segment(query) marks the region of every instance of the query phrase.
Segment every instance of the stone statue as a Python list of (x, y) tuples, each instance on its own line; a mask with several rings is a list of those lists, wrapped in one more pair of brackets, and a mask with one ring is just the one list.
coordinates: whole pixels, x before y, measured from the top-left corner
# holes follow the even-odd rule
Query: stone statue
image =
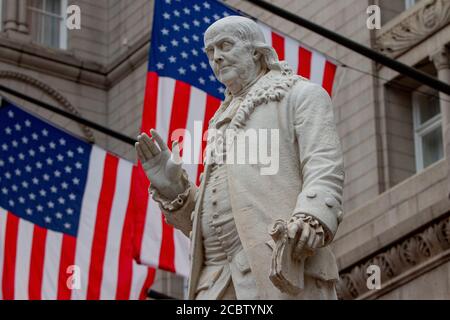
[[(181, 162), (178, 141), (173, 142), (172, 153), (155, 130), (151, 130), (151, 137), (145, 133), (139, 134), (136, 150), (151, 183), (150, 192), (154, 200), (158, 202), (168, 222), (191, 238), (191, 270), (189, 284), (189, 299), (336, 299), (335, 285), (338, 279), (337, 264), (329, 246), (342, 219), (342, 192), (344, 176), (341, 148), (334, 121), (331, 101), (326, 91), (302, 77), (295, 75), (285, 62), (280, 62), (273, 48), (267, 45), (262, 32), (253, 20), (239, 16), (230, 16), (217, 21), (208, 28), (204, 37), (205, 51), (217, 79), (226, 86), (225, 99), (209, 124), (209, 128), (217, 133), (208, 138), (204, 172), (199, 188), (189, 180)], [(267, 129), (277, 134), (278, 139), (265, 139), (275, 150), (279, 163), (275, 174), (262, 174), (263, 163), (229, 162), (230, 147), (250, 130), (262, 131)]]

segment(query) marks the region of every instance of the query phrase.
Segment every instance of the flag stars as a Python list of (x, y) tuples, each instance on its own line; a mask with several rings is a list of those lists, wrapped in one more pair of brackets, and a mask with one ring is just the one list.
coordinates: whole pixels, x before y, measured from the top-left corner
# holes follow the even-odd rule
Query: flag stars
[(9, 200), (8, 202), (11, 207), (13, 207), (15, 204), (13, 200)]
[(71, 200), (75, 200), (76, 198), (75, 194), (71, 193), (70, 195), (69, 193), (69, 199)]
[(36, 133), (32, 133), (32, 135), (31, 135), (33, 140), (38, 140), (38, 135)]
[(182, 68), (181, 66), (178, 70), (178, 71), (180, 74), (181, 75), (185, 75), (186, 71), (186, 69)]
[(53, 141), (49, 143), (50, 150), (51, 149), (55, 149), (56, 147), (55, 141), (54, 143)]
[(15, 192), (19, 191), (18, 190), (18, 188), (14, 183), (11, 187), (11, 189)]
[(164, 64), (162, 63), (157, 63), (156, 65), (159, 70), (162, 70), (164, 68)]
[(44, 219), (46, 223), (50, 224), (52, 220), (51, 217), (47, 216), (44, 218)]
[(57, 170), (54, 172), (55, 177), (59, 178), (61, 176), (61, 172)]
[(28, 139), (28, 138), (24, 136), (24, 137), (21, 138), (21, 141), (25, 144), (27, 144), (29, 140)]
[(193, 64), (191, 64), (190, 67), (191, 70), (195, 72), (196, 70), (197, 72), (197, 67)]
[(215, 15), (214, 13), (213, 18), (216, 20), (220, 19), (220, 16), (216, 14)]
[(20, 169), (17, 168), (15, 171), (16, 176), (21, 176), (21, 172), (22, 173)]
[(39, 194), (43, 197), (47, 196), (46, 195), (46, 191), (42, 189), (39, 191)]
[(210, 8), (210, 4), (208, 2), (204, 2), (203, 4), (204, 8), (209, 9)]
[(167, 47), (163, 45), (162, 45), (158, 47), (159, 51), (162, 52), (166, 52), (167, 51)]
[(21, 204), (25, 203), (25, 198), (23, 198), (22, 196), (18, 198), (20, 204), (21, 202)]
[(64, 156), (63, 156), (60, 154), (57, 155), (57, 160), (61, 162), (64, 160)]
[(23, 188), (27, 189), (29, 185), (27, 181), (23, 181), (22, 184)]
[(29, 155), (32, 157), (36, 156), (35, 155), (35, 151), (32, 149), (29, 150)]
[(206, 69), (207, 69), (207, 64), (206, 63), (202, 61), (200, 64), (201, 66), (201, 68)]
[(70, 166), (66, 166), (65, 169), (66, 173), (71, 173), (72, 172), (72, 168)]
[(48, 207), (50, 208), (54, 208), (54, 203), (51, 201), (50, 200), (47, 204)]
[(4, 165), (4, 161), (2, 160), (0, 160), (0, 167), (3, 167)]
[(53, 160), (51, 158), (47, 158), (46, 161), (48, 165), (52, 165), (53, 164)]
[(78, 147), (77, 149), (78, 153), (83, 154), (84, 153), (84, 149), (82, 147)]
[(8, 158), (8, 160), (12, 165), (15, 161), (15, 158), (11, 156)]
[(8, 136), (9, 135), (12, 133), (12, 129), (8, 127), (5, 128), (5, 132)]
[(19, 153), (18, 157), (19, 157), (20, 160), (24, 160), (25, 159), (25, 155), (23, 153)]
[(72, 215), (73, 213), (73, 209), (69, 208), (67, 209), (66, 210), (66, 211), (68, 215)]
[(73, 158), (74, 154), (75, 153), (71, 150), (69, 150), (67, 151), (67, 155), (69, 158)]
[(173, 39), (171, 42), (172, 46), (177, 47), (179, 43), (176, 39)]
[(191, 51), (194, 56), (198, 56), (198, 51), (196, 49), (192, 49)]
[(43, 153), (47, 150), (46, 149), (42, 144), (40, 147), (39, 145), (39, 150), (42, 154)]
[(180, 17), (180, 12), (178, 10), (174, 10), (173, 12), (176, 17)]
[(6, 172), (4, 175), (7, 179), (11, 179), (12, 176), (10, 172)]
[(161, 33), (165, 36), (167, 36), (169, 34), (169, 30), (165, 28), (164, 27), (161, 31)]
[(79, 185), (79, 179), (77, 178), (73, 178), (72, 180), (74, 185)]
[(61, 146), (65, 146), (66, 144), (66, 140), (64, 138), (60, 138), (62, 139), (59, 139), (59, 142)]
[(171, 27), (175, 30), (173, 31), (179, 31), (180, 29), (180, 27), (176, 24)]
[(188, 58), (188, 54), (184, 51), (182, 52), (181, 53), (182, 58), (187, 59)]
[(15, 140), (12, 141), (12, 146), (15, 148), (19, 147), (18, 146), (18, 142)]
[(37, 205), (36, 208), (37, 211), (42, 212), (43, 211), (43, 207), (41, 205)]
[(188, 30), (189, 28), (190, 30), (190, 28), (189, 24), (185, 22), (184, 24), (183, 22), (183, 27)]
[(33, 184), (37, 185), (38, 183), (39, 185), (39, 178), (38, 180), (35, 176), (32, 180)]
[(30, 193), (32, 194), (29, 194), (29, 198), (32, 200), (35, 200), (36, 199), (36, 195), (34, 193)]
[(9, 110), (11, 111), (8, 111), (8, 117), (13, 118), (14, 118), (14, 114), (13, 111)]
[(26, 214), (28, 215), (32, 215), (33, 214), (33, 210), (29, 208), (26, 209)]
[(8, 189), (5, 187), (2, 188), (2, 193), (6, 195), (8, 194)]
[(59, 197), (58, 200), (59, 203), (63, 205), (65, 203), (65, 199), (61, 197)]
[(68, 189), (68, 184), (65, 182), (61, 183), (62, 190), (63, 189)]
[(55, 215), (57, 219), (62, 219), (63, 215), (61, 214), (63, 213), (57, 212)]
[(205, 83), (205, 81), (201, 76), (198, 80), (200, 84), (204, 85)]
[(171, 63), (175, 63), (176, 61), (176, 57), (174, 57), (173, 55), (169, 57), (169, 62)]
[(70, 229), (71, 228), (71, 224), (69, 223), (65, 223), (64, 226), (66, 229)]
[(25, 168), (25, 169), (29, 174), (32, 170), (32, 167), (29, 165), (28, 164)]
[(28, 120), (25, 121), (25, 126), (27, 127), (31, 127), (31, 122)]
[(22, 127), (21, 128), (20, 124), (17, 124), (13, 127), (15, 127), (16, 131), (21, 131)]
[(50, 177), (48, 174), (44, 174), (43, 177), (43, 178), (45, 181), (49, 181)]
[(195, 11), (198, 11), (196, 12), (200, 11), (201, 7), (196, 4), (193, 6), (193, 7)]
[(48, 130), (44, 129), (42, 131), (42, 135), (46, 137), (48, 136)]
[(56, 186), (53, 185), (50, 189), (52, 193), (57, 193), (58, 189), (57, 190)]
[(184, 43), (189, 43), (189, 39), (185, 36), (184, 37), (183, 35), (182, 40)]
[(210, 20), (206, 15), (203, 19), (204, 22), (208, 24), (212, 21)]
[(217, 81), (216, 80), (216, 79), (212, 74), (209, 76), (209, 80), (213, 82)]
[(8, 149), (8, 145), (4, 143), (2, 146), (3, 151), (7, 151)]
[(198, 20), (194, 19), (193, 22), (194, 26), (198, 27), (199, 25), (200, 27), (200, 22)]
[(170, 15), (169, 13), (165, 12), (163, 14), (164, 19), (169, 20), (171, 16)]
[(37, 162), (36, 164), (36, 168), (41, 169), (42, 169), (43, 166), (41, 162)]
[(186, 15), (190, 15), (190, 10), (189, 9), (185, 7), (184, 9), (183, 7), (183, 10)]

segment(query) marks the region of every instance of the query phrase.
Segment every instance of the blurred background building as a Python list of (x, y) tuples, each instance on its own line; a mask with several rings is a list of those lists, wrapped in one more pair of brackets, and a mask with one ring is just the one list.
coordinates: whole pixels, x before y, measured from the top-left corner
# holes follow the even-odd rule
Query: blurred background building
[[(344, 195), (345, 216), (332, 247), (338, 261), (341, 275), (339, 294), (342, 299), (450, 299), (450, 203), (448, 195), (450, 140), (447, 133), (450, 120), (450, 97), (399, 74), (337, 44), (258, 8), (243, 0), (227, 0), (227, 4), (257, 18), (274, 28), (332, 57), (344, 65), (338, 69), (333, 99), (336, 123), (343, 147), (346, 176)], [(150, 34), (152, 22), (153, 0), (0, 0), (0, 83), (132, 137), (137, 136), (141, 122)], [(449, 44), (450, 40), (450, 0), (274, 0), (274, 4), (383, 53), (408, 65), (424, 71), (450, 84)], [(135, 161), (134, 149), (126, 144), (13, 97), (6, 95), (11, 100), (127, 159)], [(159, 270), (153, 289), (178, 298), (184, 296), (185, 280)], [(71, 3), (81, 7), (81, 30), (67, 30), (64, 21), (66, 9)], [(369, 30), (366, 25), (368, 6), (374, 4), (381, 8), (381, 29)], [(371, 264), (381, 268), (381, 290), (369, 290), (367, 286), (367, 268)]]

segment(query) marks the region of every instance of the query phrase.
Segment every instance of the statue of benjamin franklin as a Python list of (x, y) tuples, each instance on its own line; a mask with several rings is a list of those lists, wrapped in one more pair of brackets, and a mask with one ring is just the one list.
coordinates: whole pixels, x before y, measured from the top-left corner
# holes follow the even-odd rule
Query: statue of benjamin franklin
[[(168, 222), (191, 238), (191, 269), (189, 283), (189, 299), (336, 299), (335, 284), (339, 277), (335, 258), (329, 247), (342, 219), (342, 193), (344, 177), (342, 153), (334, 119), (330, 97), (324, 89), (302, 77), (295, 75), (285, 62), (280, 62), (274, 49), (266, 44), (263, 33), (255, 22), (245, 17), (230, 16), (217, 21), (208, 28), (204, 37), (205, 51), (217, 79), (226, 86), (225, 99), (209, 124), (209, 129), (221, 133), (230, 130), (235, 134), (226, 143), (249, 130), (269, 129), (278, 131), (278, 140), (270, 147), (276, 147), (279, 164), (276, 174), (261, 174), (262, 164), (223, 162), (229, 148), (220, 148), (221, 139), (208, 139), (205, 167), (199, 188), (190, 181), (180, 162), (178, 142), (173, 142), (172, 153), (155, 130), (140, 134), (136, 146), (138, 157), (151, 182), (150, 191), (154, 200), (158, 202)], [(293, 264), (304, 259), (300, 269), (287, 268), (303, 281), (300, 291), (290, 291), (270, 277), (274, 267), (274, 250), (279, 250), (270, 231), (276, 221), (286, 221), (290, 246), (284, 257)]]

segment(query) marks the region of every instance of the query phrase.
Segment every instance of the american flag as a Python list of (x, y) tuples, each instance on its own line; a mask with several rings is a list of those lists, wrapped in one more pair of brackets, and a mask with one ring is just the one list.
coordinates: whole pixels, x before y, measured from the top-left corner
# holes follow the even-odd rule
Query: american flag
[[(224, 88), (215, 78), (203, 49), (203, 35), (209, 25), (219, 19), (229, 15), (239, 15), (239, 13), (215, 0), (194, 0), (190, 1), (168, 0), (155, 1), (153, 24), (142, 126), (142, 132), (147, 132), (153, 127), (169, 142), (176, 129), (184, 129), (194, 135), (194, 122), (201, 121), (203, 135), (211, 118), (219, 107), (223, 98)], [(141, 263), (177, 273), (184, 276), (188, 275), (188, 252), (189, 240), (179, 231), (166, 224), (158, 206), (144, 194), (141, 202), (145, 207), (141, 209), (139, 229), (142, 240), (138, 240), (139, 247), (137, 253)], [(286, 60), (297, 73), (324, 87), (331, 95), (337, 66), (321, 53), (311, 50), (292, 39), (273, 30), (266, 25), (259, 23), (265, 35), (267, 42), (273, 46), (281, 60)], [(188, 159), (192, 154), (188, 152), (183, 153), (184, 163), (201, 163), (184, 166), (191, 180), (199, 185), (199, 177), (203, 169), (202, 156), (206, 141), (196, 140), (189, 146), (189, 139), (185, 139), (183, 150), (198, 150), (198, 154), (193, 155), (197, 159)], [(148, 181), (144, 182), (148, 187)]]
[(133, 299), (144, 298), (153, 280), (154, 271), (133, 261), (133, 237), (135, 209), (130, 195), (133, 191), (130, 182), (135, 169), (132, 163), (113, 155), (98, 147), (89, 144), (3, 100), (0, 110), (0, 278), (1, 285), (0, 300), (29, 299), (35, 300), (46, 299)]

